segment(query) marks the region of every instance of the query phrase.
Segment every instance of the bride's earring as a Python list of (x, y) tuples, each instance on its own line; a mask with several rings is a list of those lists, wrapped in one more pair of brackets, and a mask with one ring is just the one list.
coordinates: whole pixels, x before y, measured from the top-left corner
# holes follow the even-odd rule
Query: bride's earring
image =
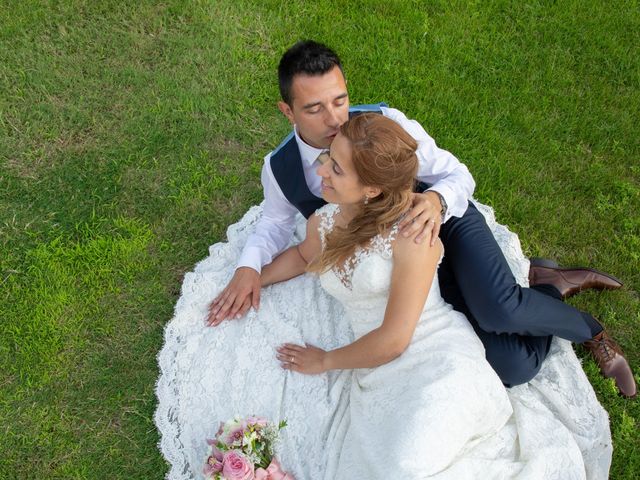
[(369, 199), (368, 195), (365, 194), (364, 203), (364, 205), (367, 205), (369, 203)]

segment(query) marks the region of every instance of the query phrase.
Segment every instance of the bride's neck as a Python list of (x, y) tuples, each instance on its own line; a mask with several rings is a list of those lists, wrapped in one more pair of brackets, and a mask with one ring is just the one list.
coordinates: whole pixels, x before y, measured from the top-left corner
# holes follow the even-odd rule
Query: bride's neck
[(348, 225), (359, 212), (359, 206), (352, 204), (338, 204), (341, 218), (345, 225)]

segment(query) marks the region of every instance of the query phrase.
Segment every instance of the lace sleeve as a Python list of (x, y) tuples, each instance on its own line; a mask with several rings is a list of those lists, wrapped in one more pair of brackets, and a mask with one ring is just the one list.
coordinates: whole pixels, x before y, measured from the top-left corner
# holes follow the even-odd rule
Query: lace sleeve
[(318, 230), (320, 237), (322, 248), (324, 251), (326, 244), (326, 234), (332, 231), (335, 223), (334, 219), (335, 215), (339, 212), (339, 206), (336, 204), (327, 204), (319, 209), (315, 212), (318, 216), (320, 220)]
[(384, 234), (379, 234), (372, 238), (370, 250), (379, 254), (383, 257), (388, 259), (392, 257), (393, 249), (393, 243), (397, 236), (399, 229), (399, 222), (396, 222), (389, 231), (388, 233)]

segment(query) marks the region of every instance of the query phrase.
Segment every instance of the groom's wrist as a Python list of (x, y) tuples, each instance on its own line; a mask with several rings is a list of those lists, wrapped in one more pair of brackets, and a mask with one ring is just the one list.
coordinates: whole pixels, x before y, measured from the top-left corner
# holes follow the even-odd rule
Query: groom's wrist
[(440, 216), (444, 224), (444, 220), (448, 207), (447, 203), (442, 194), (435, 190), (428, 190), (424, 193), (429, 197), (431, 201), (439, 210)]

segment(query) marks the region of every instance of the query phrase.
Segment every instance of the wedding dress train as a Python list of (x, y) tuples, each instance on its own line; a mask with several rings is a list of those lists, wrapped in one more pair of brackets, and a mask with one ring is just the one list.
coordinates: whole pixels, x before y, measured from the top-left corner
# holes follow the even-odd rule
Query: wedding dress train
[[(607, 414), (599, 403), (568, 341), (555, 339), (540, 373), (530, 383), (506, 390), (484, 359), (483, 347), (465, 318), (441, 299), (436, 278), (409, 348), (399, 358), (378, 368), (331, 372), (312, 376), (281, 370), (274, 349), (284, 342), (312, 344), (328, 350), (345, 345), (379, 325), (383, 317), (391, 266), (389, 239), (380, 239), (375, 248), (358, 260), (351, 278), (339, 278), (332, 269), (319, 277), (307, 275), (263, 289), (260, 310), (213, 328), (204, 326), (208, 304), (229, 281), (240, 253), (262, 210), (253, 206), (244, 217), (228, 229), (228, 242), (212, 245), (209, 255), (184, 280), (174, 317), (165, 329), (165, 343), (159, 355), (160, 375), (157, 386), (158, 405), (155, 420), (161, 435), (160, 447), (170, 466), (169, 479), (200, 478), (207, 449), (206, 439), (214, 436), (218, 423), (235, 416), (261, 415), (275, 421), (286, 419), (289, 426), (282, 430), (277, 454), (284, 468), (294, 474), (297, 480), (346, 478), (549, 479), (607, 479), (612, 453)], [(479, 204), (518, 281), (526, 285), (528, 262), (522, 253), (517, 236), (495, 222), (492, 210)], [(331, 230), (332, 205), (323, 208), (323, 231)], [(304, 233), (304, 219), (300, 219), (296, 242)]]

